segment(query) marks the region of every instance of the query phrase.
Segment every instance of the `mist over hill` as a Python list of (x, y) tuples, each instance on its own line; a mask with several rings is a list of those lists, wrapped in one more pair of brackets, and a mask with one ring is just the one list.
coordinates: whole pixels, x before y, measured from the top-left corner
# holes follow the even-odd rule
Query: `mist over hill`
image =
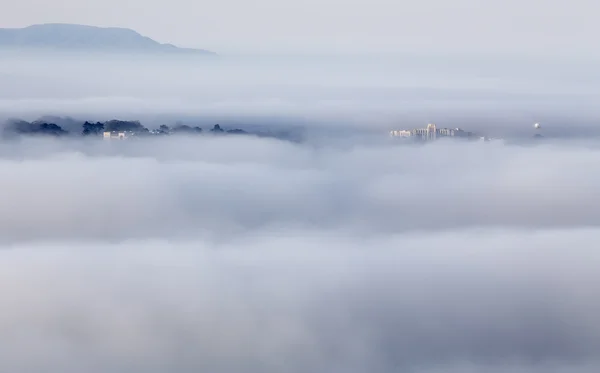
[(0, 29), (0, 49), (41, 49), (77, 51), (114, 52), (135, 52), (154, 53), (215, 55), (214, 52), (200, 49), (180, 48), (171, 44), (162, 44), (131, 29), (111, 27), (100, 27), (72, 24), (38, 24), (22, 28), (6, 28)]

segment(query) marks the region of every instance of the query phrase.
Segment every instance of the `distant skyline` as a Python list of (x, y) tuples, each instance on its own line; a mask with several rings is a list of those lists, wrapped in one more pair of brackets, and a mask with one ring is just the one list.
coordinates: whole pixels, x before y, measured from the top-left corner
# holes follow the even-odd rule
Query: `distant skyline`
[(239, 0), (224, 0), (216, 2), (185, 0), (172, 0), (167, 3), (153, 0), (87, 0), (84, 5), (80, 0), (21, 0), (17, 2), (6, 2), (0, 15), (0, 27), (21, 27), (42, 23), (72, 23), (131, 28), (162, 43), (171, 43), (184, 47), (204, 48), (223, 53), (324, 53), (422, 52), (461, 53), (499, 53), (541, 55), (558, 55), (571, 54), (583, 57), (600, 55), (595, 46), (595, 37), (600, 31), (600, 25), (594, 20), (600, 9), (600, 4), (591, 0), (574, 0), (569, 2), (558, 0), (492, 0), (484, 2), (477, 0), (423, 0), (418, 2), (379, 0), (306, 0), (302, 1), (256, 0), (251, 2)]

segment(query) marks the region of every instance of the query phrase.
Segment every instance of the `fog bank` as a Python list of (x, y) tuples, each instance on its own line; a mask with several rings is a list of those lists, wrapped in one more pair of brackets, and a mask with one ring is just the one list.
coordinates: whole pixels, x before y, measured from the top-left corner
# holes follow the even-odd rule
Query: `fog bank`
[(183, 115), (197, 118), (214, 117), (221, 120), (240, 118), (253, 122), (263, 121), (268, 117), (277, 117), (280, 123), (289, 118), (309, 124), (342, 127), (351, 125), (382, 130), (400, 126), (415, 127), (431, 122), (450, 127), (461, 126), (487, 131), (510, 132), (539, 121), (564, 129), (591, 132), (597, 131), (594, 124), (600, 116), (596, 103), (600, 92), (597, 87), (600, 79), (593, 63), (570, 59), (527, 59), (510, 56), (370, 55), (350, 56), (226, 56), (216, 59), (155, 58), (140, 56), (38, 54), (3, 53), (0, 68), (0, 116), (32, 117), (51, 114), (101, 117), (105, 120), (124, 116), (130, 119), (167, 114), (173, 122)]
[(4, 302), (0, 325), (4, 331), (1, 368), (11, 371), (34, 372), (48, 371), (189, 372), (206, 369), (216, 372), (305, 372), (309, 371), (388, 372), (471, 372), (483, 370), (497, 372), (596, 372), (600, 345), (597, 266), (600, 260), (592, 243), (600, 237), (597, 229), (524, 232), (505, 230), (428, 235), (412, 234), (383, 236), (362, 240), (298, 231), (279, 236), (268, 234), (229, 244), (215, 245), (199, 240), (175, 244), (162, 241), (141, 241), (110, 245), (15, 245), (1, 254)]
[[(180, 119), (205, 127), (218, 123), (240, 129), (243, 125), (298, 126), (309, 128), (301, 144), (250, 136), (168, 136), (120, 141), (85, 138), (46, 139), (27, 137), (0, 142), (3, 193), (0, 197), (0, 289), (3, 293), (0, 316), (0, 372), (124, 372), (395, 372), (432, 373), (597, 372), (600, 368), (599, 256), (594, 243), (600, 239), (600, 177), (593, 172), (600, 159), (600, 148), (595, 138), (568, 142), (553, 139), (556, 133), (594, 134), (597, 115), (595, 77), (583, 81), (584, 67), (534, 66), (465, 65), (447, 66), (391, 61), (247, 61), (201, 62), (120, 60), (97, 56), (76, 61), (11, 57), (0, 64), (0, 118), (15, 116), (30, 120), (42, 115), (70, 115), (78, 120), (137, 119), (150, 126)], [(422, 126), (429, 122), (486, 133), (517, 134), (531, 140), (533, 121), (541, 121), (546, 138), (524, 147), (501, 142), (457, 142), (442, 140), (421, 146), (400, 145), (386, 136), (389, 129)]]

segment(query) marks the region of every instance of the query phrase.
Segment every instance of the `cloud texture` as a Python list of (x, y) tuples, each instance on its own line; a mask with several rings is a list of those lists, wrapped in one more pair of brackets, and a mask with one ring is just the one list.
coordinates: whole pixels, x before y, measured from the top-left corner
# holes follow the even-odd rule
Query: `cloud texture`
[(102, 54), (85, 54), (14, 53), (2, 52), (0, 70), (0, 115), (7, 113), (18, 117), (50, 114), (88, 116), (126, 116), (138, 119), (142, 116), (172, 113), (200, 116), (212, 115), (221, 118), (235, 116), (292, 116), (333, 122), (343, 117), (343, 123), (358, 122), (366, 127), (386, 128), (407, 120), (412, 127), (426, 122), (443, 120), (469, 127), (500, 123), (512, 129), (538, 121), (548, 124), (579, 126), (589, 121), (588, 129), (593, 128), (600, 113), (597, 106), (600, 78), (594, 62), (569, 59), (520, 58), (507, 56), (479, 57), (467, 56), (429, 55), (272, 57), (226, 56), (217, 59), (149, 58), (145, 56), (118, 56)]
[(1, 261), (0, 370), (15, 372), (368, 372), (595, 372), (600, 368), (599, 281), (596, 242), (600, 237), (597, 203), (600, 179), (592, 172), (600, 154), (593, 146), (546, 144), (530, 148), (489, 143), (455, 144), (443, 141), (422, 147), (399, 147), (385, 142), (302, 146), (273, 140), (239, 137), (190, 139), (173, 137), (129, 143), (25, 141), (2, 145), (0, 152), (3, 187), (0, 202)]

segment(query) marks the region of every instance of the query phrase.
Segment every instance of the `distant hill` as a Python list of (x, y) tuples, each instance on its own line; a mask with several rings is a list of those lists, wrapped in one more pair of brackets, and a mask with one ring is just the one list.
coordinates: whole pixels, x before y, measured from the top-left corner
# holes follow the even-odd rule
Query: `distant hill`
[(214, 55), (216, 53), (200, 49), (180, 48), (170, 44), (162, 44), (142, 35), (131, 29), (110, 27), (110, 28), (71, 24), (41, 24), (20, 28), (0, 28), (0, 49), (43, 49), (77, 51), (106, 52), (136, 52), (159, 53), (179, 53)]

